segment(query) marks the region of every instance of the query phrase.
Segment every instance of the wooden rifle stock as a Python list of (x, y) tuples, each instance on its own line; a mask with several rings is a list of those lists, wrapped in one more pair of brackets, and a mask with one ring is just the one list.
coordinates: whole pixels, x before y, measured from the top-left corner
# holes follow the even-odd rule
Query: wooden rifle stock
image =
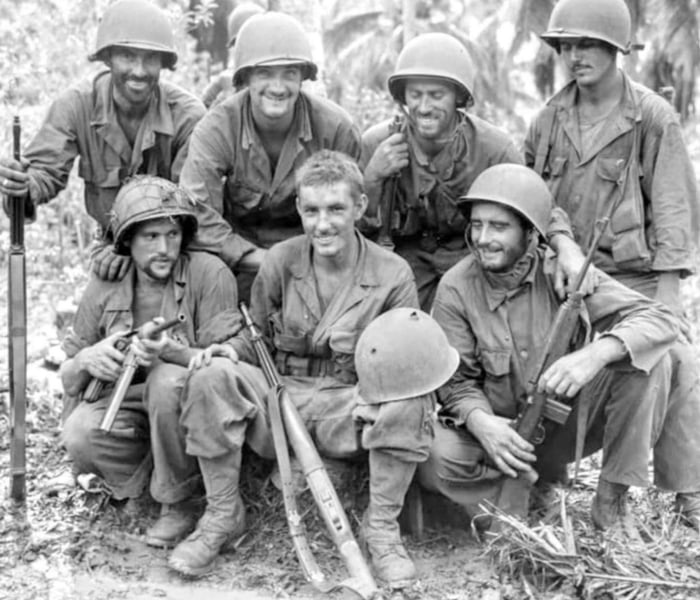
[[(10, 497), (17, 502), (24, 502), (26, 495), (26, 379), (27, 344), (26, 333), (26, 281), (24, 235), (25, 198), (13, 196), (9, 198), (10, 230), (10, 245), (8, 283), (9, 367), (11, 414), (10, 466), (11, 483)], [(13, 156), (16, 161), (21, 161), (21, 126), (19, 116), (14, 116), (12, 125), (13, 139)]]
[[(576, 330), (580, 308), (583, 302), (584, 295), (581, 289), (601, 237), (608, 223), (612, 212), (612, 208), (609, 214), (599, 222), (597, 230), (584, 262), (574, 283), (573, 290), (559, 307), (554, 321), (549, 331), (544, 348), (528, 382), (529, 394), (526, 402), (515, 423), (515, 429), (521, 437), (534, 444), (540, 444), (544, 438), (542, 423), (543, 418), (549, 418), (561, 425), (566, 421), (571, 410), (569, 406), (537, 390), (537, 385), (542, 374), (557, 360), (568, 353), (571, 342)], [(504, 477), (497, 500), (496, 505), (503, 512), (521, 517), (527, 517), (530, 492), (534, 480), (521, 474), (516, 478)], [(496, 532), (500, 527), (500, 520), (492, 519), (491, 530)]]
[[(364, 599), (374, 598), (378, 592), (377, 586), (355, 538), (344, 510), (321, 459), (299, 413), (287, 393), (259, 330), (252, 320), (245, 305), (241, 303), (240, 307), (262, 370), (268, 384), (271, 388), (270, 400), (268, 405), (275, 448), (283, 486), (283, 494), (288, 523), (297, 556), (308, 581), (318, 589), (327, 592), (341, 586), (349, 589)], [(289, 476), (290, 471), (287, 439), (302, 467), (309, 487), (329, 533), (346, 565), (350, 578), (337, 585), (327, 583), (324, 575), (318, 566), (308, 545)]]
[[(123, 364), (122, 371), (116, 383), (107, 408), (99, 427), (100, 430), (107, 433), (110, 432), (116, 417), (136, 371), (138, 367), (135, 356), (132, 351), (128, 351)], [(177, 317), (159, 324), (150, 331), (148, 337), (153, 340), (162, 332), (169, 329), (186, 320), (185, 315), (179, 314)], [(136, 335), (143, 338), (143, 327), (136, 330)]]

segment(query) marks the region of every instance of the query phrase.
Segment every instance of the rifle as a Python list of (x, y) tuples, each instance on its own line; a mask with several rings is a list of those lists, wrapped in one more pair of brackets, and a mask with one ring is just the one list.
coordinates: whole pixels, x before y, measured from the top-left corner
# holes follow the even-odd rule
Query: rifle
[[(282, 482), (283, 495), (289, 528), (296, 553), (307, 580), (317, 589), (325, 593), (343, 585), (364, 599), (374, 598), (378, 593), (378, 589), (367, 564), (354, 537), (345, 512), (312, 440), (276, 369), (259, 329), (252, 320), (245, 304), (241, 303), (240, 308), (264, 376), (271, 389), (268, 398), (268, 407), (274, 444)], [(291, 476), (287, 439), (303, 469), (308, 485), (327, 528), (351, 576), (338, 585), (329, 584), (318, 566), (306, 540), (304, 526), (297, 508)]]
[[(395, 246), (393, 242), (391, 233), (393, 226), (397, 190), (400, 177), (400, 171), (395, 173), (388, 179), (384, 181), (378, 210), (380, 211), (381, 219), (380, 231), (376, 242), (389, 250), (393, 251)], [(389, 134), (390, 136), (400, 131), (402, 123), (402, 116), (396, 113), (393, 119), (389, 126)]]
[[(137, 368), (136, 358), (133, 352), (128, 351), (125, 357), (121, 373), (115, 384), (107, 409), (100, 424), (99, 429), (106, 433), (110, 432), (117, 414), (120, 408)], [(152, 329), (149, 333), (148, 337), (155, 340), (159, 334), (186, 320), (185, 316), (181, 314), (176, 317), (168, 321), (163, 322)], [(127, 336), (134, 335), (144, 338), (143, 326), (134, 332), (128, 332)], [(101, 389), (98, 382), (97, 386)]]
[[(24, 234), (25, 198), (13, 196), (9, 198), (10, 230), (10, 242), (8, 284), (9, 365), (11, 416), (10, 469), (11, 480), (10, 495), (15, 502), (25, 502), (26, 492), (26, 373), (27, 351), (26, 326), (26, 280)], [(12, 125), (13, 141), (13, 156), (16, 161), (21, 161), (21, 126), (19, 116), (14, 116)]]
[[(573, 290), (559, 307), (554, 321), (548, 333), (545, 345), (528, 381), (529, 393), (524, 407), (517, 418), (514, 427), (521, 437), (534, 444), (540, 444), (544, 439), (543, 419), (548, 419), (560, 425), (565, 423), (571, 411), (572, 407), (537, 390), (537, 385), (542, 374), (557, 360), (569, 352), (569, 347), (577, 327), (579, 314), (584, 296), (581, 288), (601, 237), (611, 217), (612, 209), (609, 214), (597, 223), (598, 228), (573, 286)], [(534, 480), (522, 474), (515, 478), (506, 477), (502, 483), (496, 505), (501, 511), (521, 517), (526, 517), (530, 493)], [(500, 527), (500, 521), (492, 519), (490, 531), (497, 531)], [(577, 439), (577, 462), (579, 455), (579, 444), (583, 441)], [(577, 437), (584, 432), (577, 431)]]

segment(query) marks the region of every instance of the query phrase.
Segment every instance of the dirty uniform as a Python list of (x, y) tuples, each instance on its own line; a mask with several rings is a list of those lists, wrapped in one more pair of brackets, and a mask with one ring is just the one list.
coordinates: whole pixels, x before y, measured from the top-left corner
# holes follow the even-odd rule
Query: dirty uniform
[[(182, 185), (198, 203), (208, 204), (221, 214), (233, 230), (220, 230), (218, 254), (233, 268), (243, 255), (257, 247), (268, 248), (275, 243), (301, 233), (301, 223), (296, 209), (295, 172), (310, 155), (322, 149), (341, 151), (357, 160), (360, 152), (359, 135), (350, 117), (342, 108), (327, 100), (301, 91), (296, 103), (294, 119), (276, 165), (271, 164), (253, 120), (248, 89), (227, 98), (209, 111), (195, 129), (182, 173)], [(241, 298), (246, 300), (252, 277), (248, 273), (238, 281)]]
[[(647, 88), (631, 80), (623, 73), (623, 93), (620, 103), (594, 131), (582, 134), (576, 102), (577, 94), (575, 82), (571, 82), (552, 98), (530, 127), (525, 144), (525, 162), (541, 174), (550, 187), (556, 204), (569, 214), (575, 240), (586, 250), (595, 234), (595, 222), (614, 208), (610, 224), (601, 239), (594, 256), (595, 265), (629, 287), (651, 298), (656, 297), (659, 272), (678, 271), (682, 278), (694, 272), (697, 264), (697, 246), (700, 233), (700, 206), (695, 174), (683, 138), (677, 115), (667, 101)], [(700, 412), (700, 371), (694, 348), (681, 337), (673, 345), (670, 351), (674, 383), (672, 403), (683, 402), (690, 396)]]
[(41, 127), (27, 148), (24, 157), (29, 163), (29, 193), (32, 203), (26, 203), (29, 218), (34, 216), (36, 205), (50, 201), (66, 186), (75, 158), (80, 157), (78, 173), (85, 183), (85, 209), (106, 232), (109, 225), (109, 215), (117, 193), (127, 177), (139, 174), (156, 175), (177, 183), (186, 155), (190, 136), (196, 123), (205, 113), (204, 107), (198, 99), (174, 84), (162, 81), (157, 86), (132, 148), (119, 124), (115, 105), (112, 96), (112, 80), (110, 71), (102, 71), (89, 81), (67, 91), (53, 102)]
[[(110, 433), (100, 432), (99, 427), (114, 386), (108, 385), (100, 398), (94, 403), (80, 402), (69, 408), (61, 437), (78, 472), (93, 472), (103, 477), (116, 498), (138, 497), (148, 483), (152, 465), (151, 494), (158, 502), (173, 503), (190, 496), (198, 481), (197, 462), (184, 453), (184, 436), (178, 424), (179, 400), (188, 372), (186, 367), (168, 361), (166, 354), (146, 373), (142, 368), (137, 371)], [(174, 268), (170, 286), (164, 297), (161, 314), (166, 320), (182, 314), (187, 319), (169, 331), (170, 337), (187, 346), (200, 348), (225, 340), (235, 334), (241, 324), (236, 308), (236, 282), (230, 270), (217, 258), (206, 253), (188, 252), (181, 255)], [(73, 330), (66, 336), (63, 346), (69, 358), (115, 332), (128, 330), (142, 324), (134, 322), (134, 301), (135, 269), (134, 265), (121, 281), (110, 282), (92, 278), (80, 303)]]
[(634, 289), (655, 286), (658, 273), (664, 271), (679, 271), (682, 277), (694, 272), (698, 239), (700, 235), (700, 207), (694, 171), (684, 142), (678, 118), (673, 109), (663, 98), (623, 74), (624, 90), (620, 103), (601, 125), (600, 133), (583, 146), (578, 114), (576, 82), (571, 82), (555, 95), (531, 125), (525, 143), (525, 162), (541, 174), (550, 187), (556, 204), (565, 210), (570, 219), (575, 239), (585, 252), (594, 237), (596, 220), (608, 214), (611, 206), (615, 206), (611, 221), (600, 241), (594, 257), (596, 266)]
[[(274, 246), (265, 258), (252, 289), (251, 314), (272, 347), (272, 356), (292, 400), (297, 407), (320, 454), (330, 458), (350, 458), (360, 456), (366, 451), (381, 448), (404, 461), (415, 463), (426, 459), (432, 437), (432, 395), (386, 403), (369, 405), (359, 396), (354, 361), (355, 346), (360, 333), (377, 316), (395, 307), (417, 307), (417, 298), (411, 270), (404, 260), (365, 239), (358, 233), (360, 252), (352, 281), (324, 308), (319, 301), (311, 258), (311, 246), (306, 236), (298, 236)], [(213, 359), (211, 365), (195, 371), (189, 381), (189, 394), (183, 401), (182, 423), (186, 431), (187, 453), (201, 457), (213, 458), (239, 450), (245, 440), (256, 453), (274, 459), (271, 434), (266, 418), (265, 398), (268, 388), (249, 339), (245, 334), (230, 340), (241, 360), (235, 364), (227, 359)]]
[[(559, 306), (551, 276), (544, 270), (542, 249), (528, 252), (509, 274), (485, 273), (474, 256), (466, 257), (441, 279), (432, 313), (460, 354), (461, 364), (452, 379), (438, 391), (440, 421), (430, 459), (420, 471), (421, 483), (453, 499), (472, 513), (482, 499), (495, 500), (501, 473), (485, 463), (485, 450), (465, 426), (470, 413), (477, 409), (510, 419), (517, 416), (527, 398), (528, 383)], [(603, 448), (602, 477), (608, 481), (635, 486), (647, 486), (649, 448), (654, 448), (655, 484), (666, 489), (689, 492), (700, 488), (700, 466), (697, 432), (700, 422), (697, 408), (683, 398), (669, 396), (671, 370), (668, 352), (679, 330), (669, 310), (601, 273), (597, 290), (585, 299), (580, 326), (571, 350), (581, 347), (592, 331), (604, 336), (614, 336), (624, 344), (629, 358), (604, 369), (577, 395), (572, 412), (563, 427), (547, 422), (545, 442), (535, 448), (538, 459), (535, 467), (543, 481), (552, 481), (562, 470), (562, 463), (574, 461), (576, 425), (579, 406), (588, 406), (584, 454)]]
[(366, 182), (366, 189), (371, 205), (379, 207), (375, 214), (367, 215), (362, 224), (362, 230), (383, 245), (394, 246), (397, 253), (408, 261), (415, 275), (421, 307), (429, 311), (440, 277), (467, 253), (464, 235), (467, 221), (457, 206), (457, 200), (466, 193), (476, 177), (485, 169), (498, 163), (522, 163), (522, 157), (509, 137), (502, 131), (476, 116), (459, 111), (460, 121), (450, 142), (432, 159), (423, 153), (410, 126), (403, 122), (398, 126), (393, 119), (373, 126), (362, 135), (362, 153), (360, 164), (364, 170), (382, 141), (399, 131), (403, 133), (409, 146), (409, 167), (403, 169), (399, 174), (376, 185)]

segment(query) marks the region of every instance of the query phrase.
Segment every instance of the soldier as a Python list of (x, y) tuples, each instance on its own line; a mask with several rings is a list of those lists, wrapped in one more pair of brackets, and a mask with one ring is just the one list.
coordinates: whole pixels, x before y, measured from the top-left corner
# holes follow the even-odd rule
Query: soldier
[[(212, 79), (203, 93), (202, 100), (207, 109), (217, 104), (226, 97), (236, 91), (233, 85), (233, 79), (234, 69), (228, 67)], [(231, 50), (235, 45), (237, 36), (243, 24), (253, 15), (263, 13), (265, 9), (258, 4), (251, 2), (244, 2), (235, 7), (228, 18), (227, 24), (228, 38), (228, 46)]]
[[(197, 222), (192, 201), (172, 182), (153, 176), (138, 176), (121, 188), (114, 203), (111, 225), (115, 235), (114, 252), (132, 258), (127, 275), (117, 282), (91, 278), (79, 306), (73, 330), (65, 337), (64, 348), (68, 357), (60, 369), (66, 397), (70, 398), (62, 439), (78, 473), (92, 472), (102, 477), (115, 499), (138, 498), (150, 480), (150, 494), (163, 505), (160, 519), (147, 533), (147, 543), (162, 546), (175, 543), (191, 530), (196, 519), (189, 501), (201, 484), (196, 461), (184, 453), (184, 434), (179, 422), (179, 399), (188, 373), (187, 365), (198, 349), (228, 338), (241, 326), (236, 307), (236, 282), (229, 268), (215, 256), (187, 250), (196, 232)], [(115, 347), (115, 341), (127, 331), (159, 317), (170, 319), (184, 314), (186, 321), (156, 341), (142, 340), (131, 342), (139, 367), (109, 434), (98, 429), (114, 387), (109, 385), (95, 402), (78, 401), (92, 377), (113, 383), (120, 375), (125, 355)]]
[[(324, 150), (310, 157), (297, 173), (297, 207), (306, 234), (276, 244), (266, 255), (252, 288), (251, 313), (271, 346), (275, 364), (321, 455), (334, 458), (370, 457), (370, 503), (362, 526), (377, 577), (394, 587), (403, 587), (415, 577), (415, 568), (401, 541), (397, 519), (417, 464), (426, 459), (432, 438), (433, 390), (456, 369), (457, 357), (436, 325), (423, 327), (417, 310), (400, 313), (365, 342), (378, 351), (359, 360), (365, 373), (370, 373), (358, 393), (354, 352), (361, 332), (373, 319), (393, 308), (418, 306), (412, 273), (405, 261), (364, 238), (354, 227), (368, 203), (362, 191), (362, 175), (355, 163), (342, 153)], [(183, 574), (198, 575), (209, 570), (222, 545), (245, 530), (245, 510), (238, 489), (242, 445), (245, 441), (258, 455), (274, 458), (265, 405), (267, 386), (248, 337), (241, 335), (206, 350), (199, 361), (204, 366), (192, 374), (182, 412), (188, 453), (198, 459), (207, 494), (207, 508), (194, 533), (174, 549), (168, 564)], [(416, 344), (401, 344), (402, 332), (413, 331), (418, 326), (424, 357), (411, 363), (372, 365), (371, 360), (386, 361), (386, 355), (407, 356)], [(370, 375), (374, 371), (404, 375), (393, 379)]]
[[(313, 153), (324, 148), (341, 151), (355, 158), (359, 157), (359, 135), (350, 117), (344, 110), (327, 100), (301, 91), (302, 80), (316, 78), (317, 67), (312, 58), (309, 40), (298, 21), (282, 13), (269, 12), (251, 17), (241, 28), (234, 50), (234, 85), (246, 88), (210, 110), (195, 130), (182, 175), (183, 185), (198, 202), (207, 203), (220, 212), (237, 234), (246, 240), (247, 247), (236, 259), (244, 259), (237, 269), (241, 299), (247, 299), (253, 275), (260, 264), (266, 248), (301, 232), (300, 220), (295, 207), (294, 171)], [(230, 230), (220, 240), (224, 246), (233, 238)]]
[[(631, 288), (665, 304), (681, 319), (685, 332), (689, 328), (683, 317), (679, 281), (695, 271), (700, 223), (696, 177), (684, 142), (678, 118), (673, 109), (663, 98), (630, 79), (617, 65), (618, 52), (628, 53), (632, 47), (630, 14), (624, 0), (560, 0), (552, 13), (547, 31), (541, 37), (558, 51), (572, 76), (572, 80), (550, 100), (531, 125), (525, 144), (526, 163), (542, 175), (552, 191), (555, 203), (568, 213), (576, 239), (584, 250), (589, 247), (597, 220), (612, 210), (611, 223), (602, 238), (594, 257), (596, 266)], [(692, 347), (681, 338), (671, 349), (676, 394), (693, 396), (700, 412), (700, 372)]]
[[(494, 164), (521, 161), (519, 151), (504, 132), (465, 110), (474, 104), (473, 92), (475, 69), (464, 45), (446, 33), (429, 33), (418, 36), (409, 42), (398, 57), (396, 68), (388, 82), (389, 91), (406, 118), (390, 120), (373, 126), (362, 135), (362, 163), (370, 205), (363, 230), (378, 233), (378, 243), (391, 247), (409, 262), (415, 274), (421, 307), (429, 311), (440, 276), (468, 252), (464, 240), (465, 219), (457, 208), (457, 199), (466, 193), (474, 179), (485, 169)], [(553, 222), (550, 233), (554, 247), (561, 252), (562, 268), (576, 272), (565, 250), (577, 251), (570, 239), (563, 235), (568, 229), (565, 220)]]
[(124, 181), (135, 174), (150, 174), (177, 181), (186, 155), (189, 137), (196, 123), (204, 113), (204, 107), (195, 97), (172, 83), (159, 81), (161, 68), (174, 69), (177, 60), (172, 29), (167, 16), (160, 8), (145, 0), (120, 0), (107, 9), (98, 27), (95, 53), (89, 56), (90, 61), (103, 61), (108, 68), (90, 80), (61, 94), (52, 104), (40, 129), (27, 148), (22, 164), (9, 158), (0, 161), (0, 191), (7, 196), (27, 196), (25, 211), (28, 218), (35, 218), (36, 205), (50, 201), (66, 186), (75, 158), (80, 156), (79, 173), (85, 184), (85, 208), (101, 228), (101, 239), (93, 250), (93, 268), (101, 277), (113, 279), (123, 276), (129, 266), (128, 256), (115, 255), (108, 230), (110, 213), (115, 197)]
[(549, 222), (553, 199), (546, 184), (535, 172), (521, 165), (502, 164), (487, 169), (475, 181), (464, 201), (469, 220), (468, 235), (473, 251), (446, 274), (439, 285), (432, 313), (462, 357), (457, 373), (439, 390), (440, 422), (429, 461), (421, 467), (421, 481), (471, 511), (483, 499), (494, 501), (502, 476), (539, 476), (543, 485), (557, 478), (574, 457), (578, 415), (584, 416), (586, 454), (603, 447), (602, 469), (592, 508), (592, 522), (603, 530), (625, 520), (625, 490), (630, 486), (648, 486), (648, 452), (653, 447), (656, 486), (677, 492), (678, 508), (686, 519), (697, 520), (697, 499), (700, 486), (697, 433), (700, 422), (692, 398), (670, 395), (671, 367), (668, 351), (678, 334), (677, 322), (667, 307), (633, 291), (595, 268), (597, 285), (593, 293), (585, 297), (578, 335), (573, 336), (571, 352), (552, 363), (537, 381), (538, 388), (555, 397), (573, 400), (574, 410), (562, 427), (547, 428), (544, 443), (536, 448), (512, 429), (511, 422), (518, 414), (527, 395), (531, 371), (546, 340), (559, 305), (552, 278), (545, 268), (543, 248), (539, 244)]

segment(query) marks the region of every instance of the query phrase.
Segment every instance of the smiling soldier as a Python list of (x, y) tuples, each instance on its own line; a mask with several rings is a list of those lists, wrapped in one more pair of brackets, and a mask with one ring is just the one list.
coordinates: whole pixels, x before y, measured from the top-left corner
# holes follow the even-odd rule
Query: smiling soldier
[[(396, 68), (388, 82), (389, 91), (405, 116), (399, 126), (393, 120), (374, 125), (363, 134), (361, 163), (364, 167), (365, 187), (370, 201), (363, 228), (368, 233), (378, 233), (378, 243), (391, 247), (409, 262), (415, 274), (421, 307), (429, 311), (440, 276), (468, 253), (464, 238), (466, 221), (457, 207), (457, 199), (465, 194), (476, 177), (488, 167), (502, 162), (521, 163), (520, 153), (505, 133), (480, 118), (465, 112), (474, 102), (475, 68), (463, 44), (447, 33), (431, 33), (418, 36), (409, 42), (398, 57)], [(556, 219), (548, 232), (553, 246), (561, 253), (568, 250), (581, 255), (568, 236), (559, 234), (567, 231), (567, 224)], [(568, 272), (577, 270), (568, 263), (568, 255), (560, 255), (560, 263)]]
[(0, 191), (7, 196), (26, 196), (25, 213), (30, 218), (35, 217), (35, 206), (53, 199), (66, 186), (75, 158), (80, 157), (78, 172), (85, 184), (85, 208), (101, 227), (102, 237), (92, 250), (93, 269), (100, 277), (109, 279), (120, 278), (129, 267), (130, 257), (114, 254), (108, 217), (120, 187), (127, 178), (139, 174), (156, 175), (177, 183), (187, 149), (190, 134), (206, 110), (199, 100), (174, 84), (159, 80), (162, 68), (173, 69), (177, 60), (172, 29), (166, 13), (146, 0), (121, 0), (108, 7), (98, 27), (95, 52), (88, 58), (93, 61), (102, 61), (108, 67), (86, 83), (68, 90), (53, 102), (42, 126), (27, 148), (21, 163), (8, 158), (0, 161)]
[[(209, 204), (223, 215), (234, 231), (221, 231), (222, 257), (237, 270), (241, 299), (247, 298), (253, 275), (259, 266), (266, 248), (301, 232), (301, 223), (295, 207), (294, 171), (313, 153), (322, 149), (333, 149), (358, 159), (360, 150), (359, 135), (349, 115), (336, 104), (301, 90), (302, 81), (316, 78), (317, 67), (312, 58), (310, 43), (300, 23), (290, 16), (274, 11), (250, 17), (239, 30), (234, 51), (234, 86), (244, 89), (211, 109), (195, 130), (182, 176), (183, 185), (198, 202)], [(244, 249), (236, 248), (237, 256), (231, 256), (227, 249), (230, 241), (246, 239)]]

